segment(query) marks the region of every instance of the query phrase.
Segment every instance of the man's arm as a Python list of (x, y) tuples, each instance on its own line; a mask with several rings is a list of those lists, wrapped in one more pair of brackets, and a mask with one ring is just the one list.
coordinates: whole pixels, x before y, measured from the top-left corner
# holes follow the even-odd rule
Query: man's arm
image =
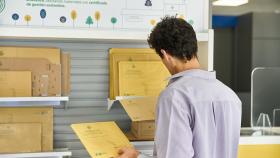
[(157, 156), (159, 158), (191, 158), (194, 156), (194, 152), (192, 144), (193, 138), (192, 134), (191, 123), (190, 107), (188, 104), (187, 98), (181, 93), (176, 90), (170, 89), (164, 92), (163, 92), (159, 99), (158, 104), (157, 122), (156, 129), (156, 136), (155, 140), (156, 144)]

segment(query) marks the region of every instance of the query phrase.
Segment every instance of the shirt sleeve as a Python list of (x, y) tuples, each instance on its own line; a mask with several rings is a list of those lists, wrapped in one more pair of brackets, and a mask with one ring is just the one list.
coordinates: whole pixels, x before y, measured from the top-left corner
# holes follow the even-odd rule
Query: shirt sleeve
[(193, 139), (191, 125), (190, 120), (191, 122), (190, 108), (186, 99), (183, 94), (175, 90), (168, 90), (163, 92), (159, 98), (158, 103), (157, 115), (156, 124), (156, 131), (155, 142), (156, 152), (157, 158), (193, 158), (194, 154), (192, 143)]

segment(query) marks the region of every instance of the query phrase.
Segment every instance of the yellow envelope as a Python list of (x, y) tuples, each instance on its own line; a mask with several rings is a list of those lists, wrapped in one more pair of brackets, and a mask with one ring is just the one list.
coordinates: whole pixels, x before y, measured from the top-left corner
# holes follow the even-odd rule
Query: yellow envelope
[(118, 150), (124, 147), (132, 147), (132, 146), (129, 141), (116, 124), (115, 122), (98, 122), (96, 123), (92, 123), (72, 124), (71, 126), (91, 156), (93, 158), (114, 158), (118, 156)]
[(158, 96), (162, 90), (166, 87), (167, 83), (166, 77), (167, 79), (170, 75), (170, 74), (161, 61), (142, 61), (130, 62), (122, 61), (124, 62), (119, 62), (119, 92), (120, 96)]
[(144, 98), (140, 98), (126, 99), (120, 100), (121, 105), (122, 105), (129, 116), (133, 122), (140, 121), (148, 121), (155, 120), (155, 114), (156, 106), (158, 98), (156, 97), (142, 97)]
[[(121, 96), (119, 93), (119, 76), (118, 63), (122, 61), (161, 61), (161, 59), (153, 49), (147, 48), (111, 48), (109, 52), (109, 58), (110, 86), (110, 99), (115, 99), (116, 96)], [(203, 42), (198, 42), (198, 57), (202, 68), (206, 70), (208, 70), (208, 42), (202, 41)]]
[(153, 49), (145, 48), (114, 48), (110, 49), (110, 57), (109, 55), (110, 61), (110, 99), (115, 99), (116, 96), (120, 96), (119, 93), (119, 74), (118, 63), (121, 61), (161, 61), (161, 59), (156, 53)]

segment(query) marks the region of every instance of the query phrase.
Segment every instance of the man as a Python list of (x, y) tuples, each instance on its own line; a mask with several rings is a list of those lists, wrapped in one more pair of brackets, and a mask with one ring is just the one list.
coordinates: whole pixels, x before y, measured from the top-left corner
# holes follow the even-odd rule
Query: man
[[(174, 17), (165, 17), (157, 25), (150, 34), (148, 41), (151, 48), (155, 49), (156, 53), (162, 58), (162, 61), (172, 75), (170, 78), (168, 86), (161, 94), (158, 100), (157, 111), (156, 126), (155, 147), (154, 156), (158, 158), (237, 158), (241, 121), (241, 102), (232, 90), (216, 79), (215, 72), (209, 72), (200, 69), (200, 65), (197, 56), (197, 41), (195, 33), (191, 25), (182, 19)], [(136, 158), (139, 152), (134, 149), (122, 149), (120, 152), (120, 158)]]

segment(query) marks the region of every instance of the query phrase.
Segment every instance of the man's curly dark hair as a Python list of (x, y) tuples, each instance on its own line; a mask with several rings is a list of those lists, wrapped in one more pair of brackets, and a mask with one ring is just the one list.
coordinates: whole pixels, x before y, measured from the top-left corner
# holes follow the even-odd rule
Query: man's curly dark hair
[(190, 60), (194, 57), (197, 57), (197, 40), (195, 32), (192, 26), (184, 20), (179, 18), (176, 18), (176, 16), (166, 16), (157, 24), (150, 34), (148, 40), (147, 40), (150, 47), (154, 49), (161, 58), (163, 57), (161, 51), (161, 49), (165, 50), (169, 54), (172, 56), (182, 60)]

